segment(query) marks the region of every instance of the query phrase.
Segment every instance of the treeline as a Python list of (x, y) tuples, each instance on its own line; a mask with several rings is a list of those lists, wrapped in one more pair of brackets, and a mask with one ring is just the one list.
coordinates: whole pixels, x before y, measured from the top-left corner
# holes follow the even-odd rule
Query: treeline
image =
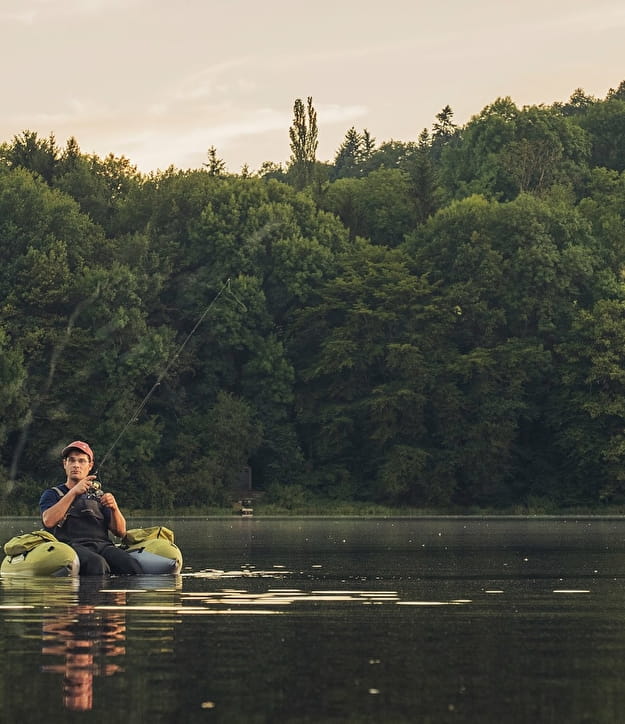
[(295, 102), (289, 165), (266, 163), (256, 172), (228, 173), (213, 146), (202, 169), (140, 174), (125, 157), (85, 155), (74, 138), (60, 148), (54, 138), (27, 131), (0, 146), (0, 477), (4, 512), (33, 511), (43, 486), (61, 478), (59, 451), (70, 439), (87, 439), (101, 458), (110, 452), (100, 473), (104, 486), (121, 493), (127, 508), (181, 509), (227, 502), (244, 466), (251, 465), (255, 487), (285, 505), (309, 498), (457, 509), (483, 507), (625, 503), (625, 82), (601, 100), (577, 90), (566, 103), (518, 108), (510, 98), (496, 100), (460, 127), (448, 106), (411, 142), (376, 142), (366, 130), (349, 129), (332, 163), (317, 162), (317, 119), (312, 100)]

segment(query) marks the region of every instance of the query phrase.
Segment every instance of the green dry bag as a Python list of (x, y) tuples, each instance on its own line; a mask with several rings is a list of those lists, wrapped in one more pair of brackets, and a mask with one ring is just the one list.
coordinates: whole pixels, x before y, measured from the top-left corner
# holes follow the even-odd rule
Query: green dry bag
[(27, 553), (35, 548), (39, 545), (46, 542), (58, 542), (54, 535), (43, 529), (23, 534), (14, 537), (5, 543), (4, 547), (4, 551), (7, 556), (13, 556), (22, 555)]
[(128, 546), (135, 545), (151, 539), (162, 538), (167, 540), (171, 543), (174, 543), (174, 536), (173, 531), (163, 526), (153, 526), (155, 527), (140, 528), (128, 530), (123, 539), (123, 545)]

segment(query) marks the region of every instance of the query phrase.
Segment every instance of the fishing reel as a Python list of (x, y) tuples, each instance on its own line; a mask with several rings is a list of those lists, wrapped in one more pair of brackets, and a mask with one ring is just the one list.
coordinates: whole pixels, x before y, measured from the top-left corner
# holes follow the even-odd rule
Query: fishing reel
[(102, 496), (104, 492), (99, 481), (93, 480), (90, 485), (86, 493), (86, 497), (89, 499), (99, 500)]

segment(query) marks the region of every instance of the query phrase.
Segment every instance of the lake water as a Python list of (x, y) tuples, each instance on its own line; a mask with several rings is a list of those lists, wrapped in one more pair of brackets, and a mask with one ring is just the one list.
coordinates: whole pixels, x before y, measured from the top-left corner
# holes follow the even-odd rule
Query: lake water
[[(180, 577), (113, 577), (109, 579), (0, 579), (1, 722), (122, 722), (126, 724), (208, 722), (259, 723), (349, 722), (422, 723), (622, 723), (625, 718), (625, 519), (503, 519), (499, 518), (337, 519), (236, 517), (175, 520), (130, 520), (132, 527), (161, 523), (173, 529), (186, 561)], [(0, 519), (1, 540), (40, 527), (36, 519)]]

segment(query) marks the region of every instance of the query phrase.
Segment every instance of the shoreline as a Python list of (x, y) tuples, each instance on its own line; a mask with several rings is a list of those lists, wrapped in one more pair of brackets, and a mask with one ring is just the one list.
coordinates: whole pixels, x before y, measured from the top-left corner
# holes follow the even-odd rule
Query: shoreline
[[(625, 520), (625, 513), (617, 512), (594, 513), (586, 511), (566, 511), (555, 513), (495, 513), (491, 512), (479, 513), (402, 513), (398, 512), (372, 513), (312, 512), (296, 511), (277, 511), (267, 512), (259, 511), (245, 516), (235, 513), (208, 511), (204, 513), (200, 512), (186, 513), (143, 511), (133, 511), (125, 515), (128, 522), (135, 520), (157, 520), (162, 521), (214, 519), (221, 520), (261, 519), (265, 520), (294, 519), (322, 519), (405, 520), (527, 520), (562, 520), (566, 519), (585, 520)], [(0, 521), (21, 520), (33, 520), (39, 523), (39, 516), (35, 514), (4, 514), (0, 516)]]

